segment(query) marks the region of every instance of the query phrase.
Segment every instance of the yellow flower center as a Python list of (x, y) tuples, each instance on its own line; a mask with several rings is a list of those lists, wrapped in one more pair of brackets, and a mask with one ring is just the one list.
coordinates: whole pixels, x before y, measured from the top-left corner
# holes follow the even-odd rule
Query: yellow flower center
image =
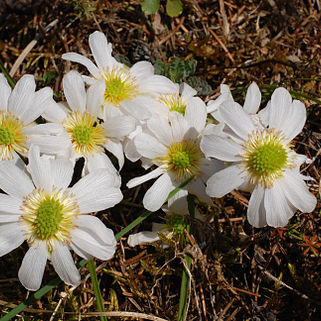
[(286, 141), (286, 137), (281, 132), (277, 132), (273, 129), (265, 129), (262, 131), (257, 131), (250, 135), (248, 140), (244, 145), (245, 152), (241, 154), (242, 158), (242, 166), (244, 166), (247, 172), (250, 177), (251, 183), (261, 185), (267, 188), (271, 188), (273, 185), (275, 180), (279, 179), (284, 176), (284, 169), (294, 167), (295, 165), (291, 151), (291, 144)]
[(23, 134), (23, 130), (25, 127), (23, 123), (19, 118), (15, 116), (10, 112), (0, 111), (0, 160), (8, 160), (14, 158), (14, 151), (15, 151), (24, 155), (28, 152), (26, 144), (27, 140), (27, 135)]
[(180, 113), (183, 115), (185, 115), (186, 104), (182, 97), (177, 93), (175, 94), (162, 95), (158, 97), (158, 100), (169, 108), (170, 111), (175, 111)]
[(113, 71), (108, 71), (104, 76), (106, 85), (105, 94), (104, 93), (105, 102), (110, 103), (116, 106), (118, 106), (121, 101), (127, 100), (131, 100), (138, 95), (138, 87), (136, 83), (136, 79), (130, 75), (129, 71), (124, 68), (115, 68), (111, 70)]
[(74, 111), (66, 118), (62, 124), (66, 130), (71, 139), (74, 150), (76, 153), (84, 156), (93, 153), (99, 153), (104, 151), (103, 145), (107, 143), (107, 139), (105, 131), (103, 127), (99, 124), (97, 124), (97, 120), (95, 116), (86, 111), (83, 114), (79, 111)]
[(61, 189), (59, 190), (53, 187), (51, 192), (47, 193), (42, 189), (38, 188), (24, 198), (23, 204), (21, 207), (22, 213), (20, 220), (27, 235), (27, 240), (29, 244), (39, 241), (46, 241), (48, 250), (50, 253), (54, 248), (56, 240), (57, 241), (64, 243), (70, 242), (70, 231), (75, 227), (74, 220), (80, 212), (78, 203), (75, 197), (66, 190)]
[(167, 169), (175, 175), (177, 182), (183, 182), (189, 178), (195, 175), (200, 175), (201, 171), (199, 167), (201, 158), (205, 157), (204, 156), (199, 147), (199, 142), (194, 140), (185, 140), (181, 142), (172, 143), (169, 147), (166, 155), (155, 160), (155, 162), (161, 165), (165, 164)]

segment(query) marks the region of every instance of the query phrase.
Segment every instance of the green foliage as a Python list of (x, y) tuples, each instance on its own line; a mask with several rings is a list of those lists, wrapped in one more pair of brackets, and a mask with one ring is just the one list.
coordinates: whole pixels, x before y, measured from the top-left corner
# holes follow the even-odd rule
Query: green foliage
[(43, 85), (49, 85), (51, 82), (56, 76), (55, 72), (53, 71), (48, 71), (44, 73), (43, 77), (42, 77), (39, 79)]
[(93, 13), (96, 9), (96, 5), (93, 1), (89, 0), (71, 0), (70, 3), (74, 8), (75, 12), (78, 14), (80, 19), (84, 19), (83, 18), (87, 19), (87, 20), (92, 18), (92, 11)]
[(155, 73), (158, 74), (163, 75), (171, 79), (173, 82), (180, 83), (186, 78), (195, 73), (197, 62), (193, 59), (185, 61), (177, 57), (176, 57), (170, 62), (165, 64), (165, 63), (160, 60), (157, 60), (154, 64), (155, 69)]
[(203, 95), (205, 96), (210, 94), (213, 90), (206, 80), (200, 78), (195, 76), (188, 78), (187, 82), (189, 85), (198, 91), (198, 95)]
[(127, 66), (127, 67), (131, 67), (132, 65), (128, 58), (125, 56), (121, 54), (118, 53), (114, 55), (114, 57), (118, 62), (123, 64)]
[[(182, 13), (183, 9), (183, 5), (181, 1), (182, 0), (167, 0), (166, 5), (166, 10), (167, 14), (171, 17), (176, 17), (180, 15)], [(154, 14), (159, 8), (160, 4), (159, 0), (144, 0), (141, 4), (142, 9), (146, 15)]]

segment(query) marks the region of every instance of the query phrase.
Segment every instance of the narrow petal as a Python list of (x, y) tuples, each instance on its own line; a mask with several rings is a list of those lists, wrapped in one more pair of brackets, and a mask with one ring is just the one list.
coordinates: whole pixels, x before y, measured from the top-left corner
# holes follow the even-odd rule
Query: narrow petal
[(43, 111), (42, 116), (44, 118), (48, 121), (57, 123), (61, 123), (67, 116), (65, 109), (62, 104), (58, 103), (57, 103), (53, 100), (51, 100), (45, 103), (47, 103), (47, 108)]
[(139, 153), (143, 156), (147, 158), (152, 159), (166, 155), (168, 150), (167, 149), (164, 145), (160, 143), (157, 139), (150, 135), (143, 133), (138, 135), (134, 138), (134, 143), (138, 152)]
[(35, 291), (39, 289), (41, 285), (42, 280), (48, 256), (47, 248), (45, 242), (40, 242), (37, 246), (33, 246), (29, 248), (23, 259), (21, 266), (19, 270), (18, 275), (20, 281), (24, 287), (31, 291)]
[(36, 85), (34, 79), (33, 75), (24, 75), (17, 83), (10, 96), (8, 100), (8, 111), (10, 111), (17, 116), (19, 116), (23, 114), (27, 108), (31, 105), (34, 98)]
[(182, 96), (185, 101), (193, 97), (197, 94), (197, 91), (186, 83), (182, 83), (180, 87), (181, 96)]
[(169, 114), (169, 121), (171, 125), (173, 141), (175, 142), (179, 142), (183, 140), (184, 139), (186, 134), (191, 128), (184, 117), (180, 113), (174, 112), (173, 112)]
[(163, 117), (157, 117), (155, 116), (153, 117), (147, 121), (147, 126), (148, 128), (154, 135), (158, 140), (158, 141), (164, 145), (166, 145), (170, 144), (173, 140), (171, 127), (170, 126), (167, 118)]
[[(32, 145), (37, 145), (42, 153), (54, 155), (70, 155), (72, 151), (72, 145), (69, 136), (63, 134), (61, 135), (54, 136), (50, 135), (31, 135), (29, 138), (29, 144)], [(47, 125), (49, 124), (45, 124), (43, 125)]]
[[(99, 259), (104, 260), (108, 260), (112, 258), (115, 252), (116, 240), (112, 231), (105, 226), (98, 218), (92, 217), (93, 220), (86, 220), (87, 223), (91, 224), (84, 227), (84, 229), (80, 227), (72, 230), (71, 235), (72, 239), (72, 243), (82, 250), (91, 255)], [(103, 243), (99, 237), (99, 233), (103, 234), (108, 235), (109, 238), (108, 243), (106, 242)]]
[(255, 82), (253, 82), (249, 87), (247, 91), (244, 104), (243, 109), (247, 114), (256, 114), (259, 108), (261, 100), (261, 93), (259, 88)]
[(86, 98), (87, 100), (84, 82), (80, 74), (76, 71), (70, 71), (64, 76), (63, 81), (63, 87), (65, 96), (69, 106), (70, 106), (71, 110), (74, 111), (78, 110), (83, 113), (85, 111), (86, 107)]
[(315, 207), (317, 202), (316, 198), (308, 189), (305, 183), (299, 173), (294, 170), (288, 170), (284, 178), (280, 182), (285, 195), (288, 201), (296, 208), (305, 213), (309, 213), (313, 211)]
[(73, 162), (67, 159), (50, 159), (51, 174), (53, 179), (53, 183), (55, 187), (64, 189), (68, 187), (72, 179), (73, 173), (74, 173), (74, 169)]
[(0, 224), (0, 257), (4, 256), (5, 255), (18, 247), (24, 242), (25, 238), (25, 236), (22, 230), (19, 222), (15, 222), (11, 223), (6, 223)]
[(125, 113), (126, 113), (138, 120), (145, 120), (151, 117), (151, 114), (144, 102), (144, 98), (137, 97), (132, 101), (126, 100), (122, 102), (121, 101), (121, 106)]
[(143, 79), (147, 77), (152, 76), (154, 73), (154, 69), (153, 65), (149, 62), (145, 61), (141, 61), (136, 63), (130, 68), (130, 74), (138, 79)]
[(141, 91), (146, 94), (165, 94), (176, 93), (177, 91), (177, 86), (170, 80), (167, 77), (158, 75), (152, 75), (154, 76), (144, 78), (139, 84), (140, 86)]
[(132, 188), (141, 184), (147, 181), (155, 178), (160, 176), (163, 172), (163, 169), (159, 167), (154, 170), (142, 176), (134, 178), (129, 181), (126, 186), (129, 188)]
[(274, 227), (281, 227), (285, 226), (290, 218), (294, 215), (295, 209), (291, 206), (289, 204), (286, 198), (283, 190), (281, 185), (279, 182), (275, 182), (272, 188), (268, 188), (265, 190), (264, 203), (265, 208), (266, 212), (266, 220), (268, 225)]
[(134, 247), (145, 243), (150, 243), (155, 242), (160, 240), (159, 235), (158, 237), (158, 232), (147, 231), (143, 231), (138, 233), (129, 235), (127, 242), (130, 247)]
[(218, 172), (211, 177), (207, 182), (207, 187), (206, 191), (209, 196), (214, 197), (222, 197), (233, 190), (239, 187), (245, 180), (243, 177), (242, 172), (243, 169), (236, 165), (232, 165)]
[(241, 153), (242, 147), (230, 139), (223, 137), (215, 135), (207, 135), (203, 136), (200, 145), (201, 150), (202, 150), (206, 157), (213, 157), (221, 160), (230, 162), (231, 161), (238, 161), (242, 158), (238, 155)]
[(103, 169), (107, 171), (110, 175), (118, 176), (118, 172), (109, 158), (105, 153), (96, 153), (88, 156), (87, 157), (87, 163), (86, 165), (88, 169), (88, 172), (92, 172), (99, 169)]
[(85, 176), (80, 180), (70, 189), (72, 193), (74, 193), (77, 198), (81, 213), (87, 213), (94, 212), (106, 209), (112, 207), (117, 204), (122, 200), (123, 196), (119, 188), (114, 187), (116, 183), (117, 178), (114, 177), (114, 175), (110, 175), (106, 170), (100, 169), (102, 170), (96, 170), (92, 172)]
[(7, 81), (7, 80), (4, 75), (5, 74), (0, 74), (0, 110), (2, 110), (7, 111), (8, 101), (9, 97), (11, 93), (11, 88)]
[(94, 257), (80, 248), (75, 244), (71, 242), (70, 241), (69, 246), (71, 249), (73, 251), (79, 256), (82, 258), (86, 259), (87, 260), (92, 260)]
[(124, 164), (124, 156), (122, 143), (118, 141), (110, 139), (107, 143), (107, 144), (104, 145), (106, 149), (114, 155), (118, 159), (119, 169), (120, 171)]
[[(20, 206), (22, 205), (22, 199), (21, 199), (4, 194), (0, 194), (0, 212), (5, 212), (15, 214), (21, 214)], [(0, 219), (1, 221), (1, 217)]]
[(128, 135), (135, 130), (136, 123), (135, 119), (129, 116), (121, 116), (117, 117), (113, 117), (109, 119), (105, 119), (105, 123), (104, 121), (103, 126), (105, 128), (107, 136), (110, 137), (118, 138), (119, 139), (124, 137)]
[(287, 136), (289, 140), (291, 140), (299, 134), (302, 130), (305, 124), (306, 120), (306, 109), (303, 103), (297, 100), (294, 100), (292, 104), (290, 112), (284, 120), (282, 124), (281, 123), (283, 133)]
[(249, 223), (253, 226), (258, 228), (261, 227), (265, 226), (267, 224), (266, 219), (266, 212), (264, 206), (264, 196), (265, 188), (261, 187), (262, 186), (259, 186), (255, 187), (250, 198), (247, 213), (247, 218)]
[(112, 55), (111, 57), (112, 50), (112, 46), (111, 44), (107, 42), (107, 38), (106, 37), (102, 32), (96, 31), (94, 33), (90, 34), (89, 39), (89, 45), (96, 63), (99, 69), (104, 70), (106, 70), (108, 66), (112, 68)]
[(29, 194), (34, 190), (34, 186), (29, 176), (22, 170), (10, 162), (0, 162), (0, 187), (3, 191), (12, 196), (22, 199)]
[(152, 211), (156, 211), (163, 205), (167, 198), (170, 192), (176, 188), (176, 187), (168, 173), (164, 173), (163, 175), (159, 177), (146, 193), (143, 199), (143, 204), (146, 209)]
[(92, 75), (94, 77), (98, 79), (100, 78), (99, 71), (99, 69), (95, 66), (93, 62), (87, 58), (77, 53), (70, 52), (72, 53), (66, 53), (62, 55), (62, 59), (69, 60), (73, 62), (79, 63), (85, 66)]
[(185, 111), (185, 118), (190, 126), (195, 128), (199, 134), (203, 129), (204, 129), (206, 124), (207, 112), (205, 103), (198, 97), (194, 97), (189, 100)]
[(102, 81), (98, 81), (96, 82), (88, 88), (87, 93), (87, 107), (88, 109), (93, 115), (97, 116), (99, 115), (99, 111), (104, 102), (104, 94), (106, 86), (105, 82), (103, 79)]
[(276, 89), (273, 93), (271, 97), (271, 106), (269, 110), (269, 127), (271, 128), (275, 128), (279, 130), (282, 130), (282, 125), (283, 123), (290, 114), (291, 112), (292, 102), (292, 98), (289, 92), (284, 88), (281, 87)]
[(250, 117), (242, 108), (238, 103), (229, 101), (224, 101), (220, 107), (219, 111), (225, 123), (239, 136), (245, 140), (247, 140), (249, 134), (253, 132), (255, 128)]
[[(188, 192), (186, 188), (186, 187), (182, 189), (181, 189), (174, 195), (168, 200), (168, 207), (169, 211), (180, 214), (185, 215), (189, 213), (188, 208), (187, 198)], [(164, 207), (161, 208), (164, 210)]]
[(51, 260), (54, 266), (55, 270), (61, 279), (67, 284), (73, 286), (77, 286), (81, 283), (81, 278), (77, 268), (74, 262), (70, 252), (68, 246), (64, 245), (59, 242), (57, 242), (51, 256)]

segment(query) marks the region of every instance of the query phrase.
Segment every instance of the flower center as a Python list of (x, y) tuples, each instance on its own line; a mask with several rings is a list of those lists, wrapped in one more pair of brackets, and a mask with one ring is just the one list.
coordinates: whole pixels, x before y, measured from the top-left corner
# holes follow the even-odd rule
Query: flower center
[(0, 111), (0, 160), (6, 160), (14, 158), (14, 151), (23, 154), (27, 154), (27, 149), (26, 145), (27, 139), (26, 135), (23, 134), (24, 125), (22, 121), (11, 113), (10, 112)]
[(205, 157), (204, 156), (199, 147), (199, 142), (195, 140), (186, 140), (176, 143), (172, 143), (169, 147), (166, 155), (155, 160), (156, 163), (165, 164), (167, 169), (172, 172), (175, 176), (178, 182), (183, 182), (189, 178), (195, 175), (199, 175), (201, 173), (201, 169), (199, 167), (201, 158)]
[(114, 105), (118, 106), (121, 101), (126, 100), (132, 100), (138, 93), (137, 85), (136, 83), (136, 79), (130, 75), (126, 69), (114, 68), (111, 72), (107, 72), (104, 76), (106, 85), (105, 93), (104, 94), (105, 102), (114, 104)]
[(171, 111), (175, 111), (181, 113), (182, 115), (186, 115), (185, 114), (186, 105), (182, 97), (177, 93), (178, 94), (174, 94), (162, 95), (157, 99), (162, 103), (165, 104), (169, 109)]
[(106, 144), (107, 140), (106, 134), (104, 129), (101, 125), (97, 124), (97, 120), (95, 116), (86, 111), (83, 114), (79, 111), (74, 111), (66, 118), (62, 124), (66, 130), (71, 139), (74, 150), (77, 154), (86, 155), (93, 153), (99, 153), (104, 151), (103, 145)]
[(273, 129), (266, 129), (262, 131), (257, 131), (250, 135), (248, 140), (244, 146), (245, 150), (245, 153), (241, 155), (243, 157), (242, 164), (246, 169), (250, 177), (251, 183), (261, 185), (267, 188), (271, 188), (273, 185), (275, 180), (284, 176), (284, 168), (295, 167), (295, 166), (291, 152), (291, 144), (286, 141), (286, 137), (281, 132), (277, 132)]
[(66, 190), (61, 189), (59, 190), (53, 187), (51, 192), (47, 193), (43, 189), (39, 188), (35, 189), (32, 193), (26, 196), (23, 201), (23, 205), (21, 207), (22, 213), (20, 220), (27, 235), (27, 241), (32, 244), (38, 241), (46, 241), (48, 250), (50, 253), (54, 248), (56, 240), (65, 243), (70, 242), (70, 230), (76, 227), (73, 222), (80, 212), (78, 203), (75, 197)]
[(187, 225), (184, 216), (175, 214), (171, 215), (168, 215), (166, 221), (168, 228), (173, 229), (174, 233), (177, 234), (183, 234), (186, 227)]

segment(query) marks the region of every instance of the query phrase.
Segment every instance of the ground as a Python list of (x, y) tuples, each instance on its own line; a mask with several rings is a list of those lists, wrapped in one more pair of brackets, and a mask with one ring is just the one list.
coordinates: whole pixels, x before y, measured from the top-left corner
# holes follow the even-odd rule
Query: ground
[[(165, 10), (165, 1), (161, 1), (159, 12), (149, 16), (143, 14), (139, 1), (93, 1), (5, 0), (0, 3), (0, 58), (9, 72), (23, 50), (34, 38), (38, 40), (28, 54), (12, 72), (16, 81), (26, 73), (34, 74), (38, 87), (49, 86), (54, 90), (56, 99), (62, 100), (62, 77), (71, 67), (85, 73), (85, 69), (60, 59), (63, 53), (73, 51), (89, 56), (88, 35), (97, 29), (104, 32), (113, 46), (113, 52), (119, 60), (132, 64), (141, 60), (148, 60), (156, 65), (158, 72), (163, 72), (177, 81), (186, 81), (199, 89), (200, 96), (206, 101), (217, 97), (220, 83), (229, 84), (237, 101), (242, 102), (248, 85), (255, 80), (263, 92), (263, 107), (276, 86), (283, 86), (290, 90), (293, 97), (301, 100), (306, 104), (308, 119), (303, 131), (294, 141), (296, 151), (309, 157), (312, 161), (301, 168), (303, 174), (313, 178), (308, 184), (310, 191), (319, 199), (314, 213), (297, 213), (286, 227), (277, 229), (269, 227), (258, 229), (251, 227), (246, 220), (246, 210), (249, 194), (236, 191), (216, 201), (213, 207), (198, 206), (206, 221), (205, 225), (196, 220), (192, 222), (193, 232), (192, 243), (185, 247), (176, 242), (171, 242), (167, 250), (158, 245), (149, 245), (129, 248), (126, 235), (119, 241), (115, 258), (108, 262), (95, 261), (106, 311), (128, 311), (176, 321), (184, 257), (188, 253), (192, 258), (191, 271), (192, 279), (187, 320), (320, 320), (321, 306), (321, 229), (320, 220), (321, 76), (321, 17), (319, 0), (271, 0), (183, 1), (183, 13), (175, 18), (168, 17)], [(33, 302), (16, 320), (79, 320), (84, 313), (97, 311), (94, 294), (87, 267), (81, 267), (83, 282), (79, 287), (71, 291), (62, 283), (37, 301)], [(122, 171), (124, 200), (113, 209), (95, 214), (117, 233), (143, 212), (142, 197), (150, 184), (130, 190), (125, 187), (128, 180), (145, 172), (138, 164), (127, 161)], [(0, 259), (0, 295), (1, 315), (24, 300), (28, 294), (17, 279), (17, 272), (27, 248), (27, 244)], [(152, 221), (164, 222), (162, 213), (155, 213), (135, 228), (134, 232), (150, 229)], [(47, 264), (43, 285), (57, 277), (51, 265)], [(49, 31), (44, 27), (53, 22), (53, 26)], [(57, 315), (52, 313), (58, 306)]]

